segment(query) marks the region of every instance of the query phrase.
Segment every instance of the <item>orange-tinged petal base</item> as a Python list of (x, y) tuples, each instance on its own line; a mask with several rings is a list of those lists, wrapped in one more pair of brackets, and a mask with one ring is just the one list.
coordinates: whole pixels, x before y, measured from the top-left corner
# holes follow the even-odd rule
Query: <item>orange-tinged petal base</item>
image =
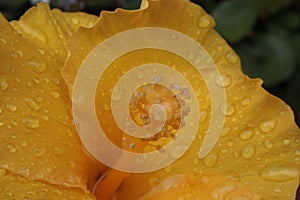
[(161, 200), (184, 199), (224, 199), (228, 200), (233, 199), (239, 199), (258, 200), (262, 199), (260, 195), (253, 192), (248, 188), (242, 184), (229, 178), (218, 175), (208, 174), (203, 174), (197, 178), (192, 174), (183, 174), (170, 177), (160, 183), (151, 190), (140, 199), (143, 200)]
[(47, 200), (58, 200), (65, 199), (72, 200), (76, 199), (89, 200), (95, 200), (95, 197), (90, 194), (87, 194), (83, 191), (77, 188), (73, 188), (67, 187), (62, 186), (52, 185), (48, 183), (39, 181), (30, 181), (20, 176), (10, 173), (3, 169), (0, 169), (0, 199), (7, 200), (23, 199), (40, 200), (40, 199)]

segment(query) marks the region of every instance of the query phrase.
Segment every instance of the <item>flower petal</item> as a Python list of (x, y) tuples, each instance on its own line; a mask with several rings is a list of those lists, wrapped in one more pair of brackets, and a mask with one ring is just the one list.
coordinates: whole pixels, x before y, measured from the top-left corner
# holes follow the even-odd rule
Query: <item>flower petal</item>
[(43, 47), (44, 48), (51, 49), (55, 55), (57, 59), (61, 60), (61, 67), (67, 54), (66, 47), (67, 39), (82, 26), (87, 27), (93, 25), (98, 18), (95, 16), (83, 13), (64, 13), (57, 9), (50, 10), (49, 4), (44, 3), (40, 3), (35, 7), (33, 7), (26, 12), (18, 21), (14, 21), (10, 22), (13, 27), (21, 34), (26, 38)]
[[(127, 11), (119, 9), (114, 12), (103, 12), (94, 27), (82, 29), (70, 38), (68, 46), (70, 54), (63, 70), (64, 78), (71, 92), (75, 80), (76, 74), (82, 63), (91, 50), (107, 38), (123, 31), (141, 27), (162, 27), (172, 29), (188, 35), (202, 45), (215, 62), (222, 75), (222, 79), (218, 78), (213, 80), (217, 85), (223, 80), (227, 96), (226, 109), (220, 107), (226, 118), (222, 135), (217, 144), (207, 157), (198, 159), (198, 152), (209, 125), (211, 108), (210, 96), (201, 76), (197, 76), (188, 63), (165, 52), (157, 50), (141, 50), (137, 52), (132, 52), (121, 56), (111, 64), (99, 85), (96, 97), (96, 107), (100, 121), (106, 118), (106, 123), (102, 122), (103, 125), (110, 128), (115, 126), (112, 117), (104, 107), (104, 103), (109, 105), (111, 91), (118, 78), (135, 66), (151, 62), (166, 64), (175, 68), (184, 74), (190, 81), (191, 85), (201, 92), (198, 100), (201, 105), (202, 118), (200, 122), (197, 137), (188, 151), (179, 159), (170, 166), (158, 171), (145, 174), (133, 174), (126, 178), (118, 192), (117, 199), (139, 199), (153, 187), (164, 181), (167, 177), (192, 172), (200, 176), (204, 173), (212, 173), (232, 178), (244, 184), (255, 192), (260, 194), (265, 199), (293, 199), (299, 182), (300, 146), (299, 142), (300, 132), (294, 121), (294, 117), (290, 108), (282, 101), (266, 92), (261, 86), (262, 81), (258, 79), (250, 79), (242, 73), (238, 56), (228, 45), (213, 28), (215, 22), (203, 9), (187, 1), (172, 0), (158, 1), (151, 0), (143, 2), (143, 9), (132, 11)], [(78, 46), (84, 47), (81, 52), (77, 50)]]
[(0, 198), (3, 199), (42, 199), (57, 200), (65, 198), (71, 199), (75, 199), (96, 200), (91, 194), (87, 194), (83, 191), (77, 188), (73, 188), (61, 186), (56, 186), (40, 181), (29, 181), (23, 177), (10, 173), (3, 169), (0, 169), (0, 183), (1, 187)]
[(156, 186), (141, 198), (141, 200), (149, 200), (153, 199), (157, 200), (188, 199), (246, 199), (257, 200), (262, 199), (260, 195), (254, 193), (242, 184), (227, 177), (223, 177), (219, 175), (207, 174), (203, 174), (199, 177), (196, 177), (192, 174), (182, 174), (180, 175), (172, 176), (163, 181)]
[[(48, 48), (47, 44), (39, 44), (40, 41), (34, 40), (29, 40), (21, 35), (15, 30), (11, 26), (1, 14), (0, 19), (1, 28), (0, 33), (0, 109), (0, 167), (7, 170), (11, 173), (20, 175), (29, 180), (38, 180), (52, 184), (78, 187), (87, 191), (87, 184), (92, 187), (98, 176), (108, 168), (100, 164), (88, 155), (82, 147), (73, 124), (70, 109), (71, 104), (68, 97), (66, 87), (63, 82), (60, 73), (61, 61), (58, 59), (63, 59), (64, 55), (59, 52), (54, 55), (52, 50), (55, 45), (54, 43), (52, 47)], [(34, 9), (30, 14), (34, 16), (43, 15), (37, 21), (42, 24), (47, 24), (48, 18), (39, 10)], [(63, 45), (56, 43), (57, 48), (64, 49)], [(48, 28), (49, 34), (54, 29)], [(39, 32), (36, 37), (40, 37)], [(49, 42), (56, 39), (52, 38)], [(56, 33), (52, 33), (57, 37)]]

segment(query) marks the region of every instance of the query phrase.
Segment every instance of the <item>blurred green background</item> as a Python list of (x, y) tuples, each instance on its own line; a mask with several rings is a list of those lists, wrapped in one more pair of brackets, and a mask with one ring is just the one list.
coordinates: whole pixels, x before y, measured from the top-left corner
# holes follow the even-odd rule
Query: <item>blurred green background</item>
[[(240, 55), (244, 72), (253, 78), (259, 77), (264, 80), (264, 88), (273, 94), (285, 100), (293, 109), (296, 116), (296, 120), (300, 125), (300, 36), (299, 32), (300, 28), (300, 0), (196, 0), (192, 1), (200, 5), (213, 15), (217, 24), (216, 28), (236, 51)], [(102, 9), (113, 10), (118, 7), (129, 9), (134, 9), (138, 8), (141, 0), (41, 0), (50, 3), (51, 7), (56, 7), (66, 11), (82, 11), (98, 15)], [(39, 0), (0, 0), (0, 10), (8, 20), (17, 19), (30, 7)]]

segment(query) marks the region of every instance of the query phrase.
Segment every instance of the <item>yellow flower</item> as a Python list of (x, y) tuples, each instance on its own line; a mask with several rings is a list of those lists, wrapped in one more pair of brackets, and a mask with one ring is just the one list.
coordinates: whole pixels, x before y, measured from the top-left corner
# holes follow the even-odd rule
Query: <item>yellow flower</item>
[[(18, 21), (7, 22), (1, 15), (0, 44), (0, 90), (0, 199), (28, 198), (35, 199), (93, 199), (108, 199), (114, 196), (117, 199), (173, 199), (177, 198), (198, 199), (295, 199), (296, 189), (299, 183), (300, 157), (299, 129), (294, 122), (292, 111), (284, 102), (266, 92), (261, 86), (262, 80), (250, 79), (242, 73), (238, 56), (214, 29), (214, 21), (202, 8), (185, 0), (151, 0), (142, 2), (142, 8), (134, 11), (118, 9), (114, 12), (102, 12), (100, 18), (82, 13), (63, 13), (55, 9), (51, 11), (45, 3), (31, 9)], [(167, 167), (153, 172), (137, 174), (129, 174), (110, 169), (97, 161), (83, 147), (73, 123), (72, 110), (72, 102), (73, 86), (80, 67), (92, 50), (110, 37), (121, 32), (142, 27), (159, 27), (179, 32), (192, 38), (203, 47), (213, 60), (222, 75), (222, 79), (214, 78), (210, 80), (217, 85), (223, 82), (227, 98), (226, 109), (220, 108), (225, 118), (222, 134), (217, 143), (207, 156), (199, 159), (198, 152), (203, 143), (212, 117), (211, 113), (213, 109), (208, 87), (203, 77), (197, 73), (186, 60), (169, 52), (157, 49), (139, 49), (120, 56), (111, 63), (101, 78), (97, 87), (95, 107), (100, 124), (111, 141), (128, 151), (141, 153), (161, 149), (176, 138), (176, 131), (180, 129), (178, 124), (172, 125), (176, 118), (174, 112), (178, 109), (180, 100), (175, 101), (166, 95), (169, 91), (156, 87), (139, 100), (146, 105), (156, 101), (154, 93), (170, 105), (166, 126), (170, 125), (170, 135), (161, 131), (159, 136), (144, 141), (127, 135), (116, 126), (111, 111), (110, 102), (114, 86), (124, 74), (135, 67), (148, 63), (160, 63), (171, 67), (182, 74), (196, 91), (198, 102), (201, 108), (198, 131), (195, 139), (183, 156)], [(130, 110), (130, 114), (139, 124), (138, 117), (145, 107), (141, 106)], [(165, 41), (157, 41), (158, 46)], [(104, 178), (95, 183), (100, 176)], [(139, 88), (138, 93), (144, 90)]]

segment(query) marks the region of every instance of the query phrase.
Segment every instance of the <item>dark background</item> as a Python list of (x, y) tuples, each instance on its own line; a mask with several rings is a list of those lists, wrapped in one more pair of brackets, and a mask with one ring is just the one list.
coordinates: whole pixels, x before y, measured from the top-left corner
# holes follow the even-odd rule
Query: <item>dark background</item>
[[(264, 88), (273, 94), (281, 98), (292, 107), (299, 126), (300, 120), (300, 32), (300, 0), (196, 0), (192, 1), (200, 5), (208, 12), (214, 16), (217, 24), (216, 28), (241, 57), (243, 71), (252, 78), (259, 77), (264, 80)], [(138, 8), (141, 0), (45, 0), (53, 7), (59, 8), (65, 11), (82, 11), (98, 15), (103, 9), (108, 10), (113, 10), (118, 7), (129, 9), (134, 9)], [(8, 20), (18, 19), (22, 14), (36, 2), (36, 0), (0, 0), (0, 10)]]

